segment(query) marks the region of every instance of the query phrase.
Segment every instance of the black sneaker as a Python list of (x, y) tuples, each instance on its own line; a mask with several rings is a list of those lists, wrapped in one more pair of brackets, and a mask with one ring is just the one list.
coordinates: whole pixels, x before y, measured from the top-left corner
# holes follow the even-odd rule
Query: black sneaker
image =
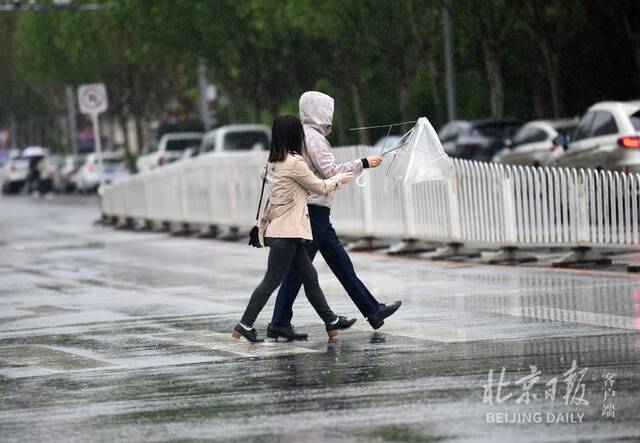
[(385, 319), (393, 314), (398, 310), (402, 303), (401, 301), (397, 301), (389, 305), (381, 304), (377, 312), (374, 314), (368, 317), (368, 321), (374, 330), (380, 328), (384, 323), (384, 319)]
[(343, 316), (339, 316), (337, 322), (333, 324), (326, 324), (326, 329), (329, 336), (331, 338), (335, 337), (340, 330), (345, 330), (351, 327), (356, 321), (356, 319), (348, 319)]
[(299, 340), (303, 341), (308, 339), (308, 335), (304, 333), (297, 333), (294, 327), (290, 324), (286, 326), (274, 325), (269, 323), (267, 330), (267, 337), (276, 339), (276, 342), (279, 337), (287, 339), (289, 341)]
[(238, 323), (235, 327), (232, 336), (233, 338), (240, 339), (240, 336), (242, 336), (249, 341), (255, 343), (260, 342), (264, 342), (263, 338), (262, 340), (257, 338), (255, 327), (250, 330), (246, 330), (243, 326)]

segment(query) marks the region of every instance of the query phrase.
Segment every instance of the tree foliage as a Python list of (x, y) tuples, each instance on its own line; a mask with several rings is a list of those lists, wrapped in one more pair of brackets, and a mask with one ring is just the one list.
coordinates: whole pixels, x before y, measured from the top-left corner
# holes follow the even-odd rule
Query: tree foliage
[(196, 66), (201, 59), (207, 61), (209, 80), (218, 86), (224, 97), (218, 110), (220, 122), (270, 121), (278, 112), (297, 113), (297, 98), (304, 90), (318, 88), (336, 97), (335, 133), (341, 143), (374, 141), (382, 133), (346, 132), (347, 127), (408, 120), (427, 114), (437, 125), (446, 121), (442, 27), (443, 6), (449, 7), (453, 20), (459, 118), (515, 116), (525, 119), (580, 114), (587, 105), (602, 99), (628, 99), (640, 96), (640, 21), (635, 1), (537, 0), (327, 0), (320, 2), (309, 0), (103, 0), (111, 6), (103, 12), (62, 12), (7, 14), (0, 16), (0, 57), (0, 126), (6, 123), (8, 114), (17, 110), (22, 119), (47, 112), (54, 116), (64, 112), (64, 87), (102, 80), (108, 85), (113, 119), (122, 123), (134, 118), (140, 139), (145, 123), (161, 118), (172, 102), (188, 103), (197, 100)]

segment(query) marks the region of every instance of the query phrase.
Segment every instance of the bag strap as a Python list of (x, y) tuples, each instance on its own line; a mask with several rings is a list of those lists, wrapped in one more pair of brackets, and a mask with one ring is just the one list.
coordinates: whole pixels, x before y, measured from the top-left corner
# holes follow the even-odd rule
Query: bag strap
[(267, 163), (265, 167), (265, 170), (262, 183), (262, 187), (256, 216), (256, 222), (258, 221), (263, 198), (266, 181), (268, 166), (268, 160)]

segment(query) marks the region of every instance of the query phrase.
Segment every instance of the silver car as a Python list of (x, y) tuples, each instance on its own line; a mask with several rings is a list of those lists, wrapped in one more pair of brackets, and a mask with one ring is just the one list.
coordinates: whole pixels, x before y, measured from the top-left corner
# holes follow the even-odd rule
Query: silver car
[(540, 120), (532, 121), (526, 124), (514, 134), (513, 138), (505, 141), (503, 149), (494, 156), (493, 161), (499, 163), (515, 165), (529, 165), (536, 166), (545, 165), (555, 149), (562, 149), (563, 143), (563, 137), (574, 131), (578, 122), (578, 117), (573, 119), (551, 120)]
[(453, 120), (444, 125), (438, 132), (438, 136), (445, 152), (446, 153), (451, 156), (460, 156), (458, 150), (456, 143), (460, 135), (470, 130), (472, 126), (472, 122), (460, 120)]
[(630, 173), (640, 173), (640, 100), (636, 101), (620, 102), (609, 101), (597, 103), (590, 107), (581, 119), (569, 142), (565, 145), (565, 149), (549, 159), (549, 164), (568, 167), (584, 168), (607, 169)]

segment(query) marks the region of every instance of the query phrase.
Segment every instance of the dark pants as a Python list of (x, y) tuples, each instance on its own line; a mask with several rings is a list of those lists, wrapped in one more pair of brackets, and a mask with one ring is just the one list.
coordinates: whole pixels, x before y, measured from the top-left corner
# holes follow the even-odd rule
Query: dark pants
[[(334, 274), (364, 317), (374, 314), (379, 308), (379, 304), (355, 273), (352, 262), (343, 246), (340, 242), (333, 227), (330, 222), (330, 209), (322, 206), (308, 205), (313, 237), (313, 241), (306, 246), (306, 250), (312, 261), (318, 251), (319, 251)], [(292, 307), (301, 286), (301, 276), (292, 269), (286, 276), (278, 294), (272, 320), (273, 325), (289, 325), (293, 316)]]
[(318, 282), (317, 273), (305, 249), (302, 239), (278, 238), (273, 239), (265, 239), (267, 244), (270, 248), (266, 273), (262, 281), (254, 291), (247, 306), (241, 321), (246, 326), (251, 327), (271, 295), (281, 283), (288, 270), (294, 270), (304, 284), (305, 292), (310, 303), (325, 323), (335, 322), (336, 317), (328, 305)]

